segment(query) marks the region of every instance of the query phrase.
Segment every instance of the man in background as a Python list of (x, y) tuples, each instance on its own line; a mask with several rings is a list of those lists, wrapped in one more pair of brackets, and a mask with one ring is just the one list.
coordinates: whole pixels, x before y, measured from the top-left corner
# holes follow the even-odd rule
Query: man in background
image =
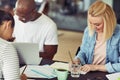
[(34, 0), (19, 0), (16, 2), (15, 13), (15, 17), (14, 15), (15, 21), (15, 27), (13, 35), (16, 39), (14, 40), (17, 42), (24, 42), (37, 43), (39, 44), (40, 56), (41, 57), (47, 59), (53, 59), (54, 56), (57, 51), (58, 44), (57, 33), (57, 28), (55, 23), (48, 17), (42, 13), (38, 13), (36, 9), (36, 5)]

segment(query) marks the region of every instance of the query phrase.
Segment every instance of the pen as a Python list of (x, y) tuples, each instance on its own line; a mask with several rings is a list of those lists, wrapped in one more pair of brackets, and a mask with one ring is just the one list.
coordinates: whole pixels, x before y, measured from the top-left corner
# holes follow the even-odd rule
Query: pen
[(69, 50), (69, 55), (72, 62), (73, 63), (74, 63), (70, 52)]
[(22, 74), (23, 74), (27, 66), (26, 64), (25, 67), (23, 71), (22, 70)]
[(32, 69), (30, 70), (35, 73), (40, 75), (41, 77), (41, 75), (45, 77), (46, 78), (50, 78), (50, 77), (36, 70)]

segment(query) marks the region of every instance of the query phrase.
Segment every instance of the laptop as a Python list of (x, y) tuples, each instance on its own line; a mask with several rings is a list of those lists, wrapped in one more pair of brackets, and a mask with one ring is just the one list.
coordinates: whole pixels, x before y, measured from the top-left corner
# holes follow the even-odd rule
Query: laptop
[(34, 65), (36, 65), (40, 64), (40, 63), (42, 59), (42, 58), (39, 57), (39, 45), (36, 43), (20, 43), (14, 42), (12, 43), (15, 48), (16, 48), (18, 55), (20, 64)]

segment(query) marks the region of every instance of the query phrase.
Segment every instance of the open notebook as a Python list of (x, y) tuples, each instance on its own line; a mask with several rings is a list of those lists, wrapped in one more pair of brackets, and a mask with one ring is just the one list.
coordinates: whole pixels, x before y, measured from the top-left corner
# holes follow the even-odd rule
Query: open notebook
[[(30, 79), (30, 78), (47, 78), (50, 79), (53, 78), (57, 76), (55, 72), (54, 69), (49, 66), (49, 65), (28, 65), (26, 66), (26, 69), (25, 66), (24, 66), (20, 68), (20, 74), (22, 74), (22, 73), (26, 74), (27, 78)], [(25, 69), (25, 70), (24, 70)]]
[(20, 64), (37, 64), (35, 65), (40, 64), (42, 58), (39, 57), (39, 45), (36, 43), (18, 43), (14, 42), (12, 43), (15, 48), (16, 48), (19, 58)]

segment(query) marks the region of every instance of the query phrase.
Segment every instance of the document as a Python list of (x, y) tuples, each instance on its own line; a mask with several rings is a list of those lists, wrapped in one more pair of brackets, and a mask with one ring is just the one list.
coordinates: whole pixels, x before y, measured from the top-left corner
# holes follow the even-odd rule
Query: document
[[(26, 70), (25, 68), (24, 75), (25, 73), (27, 77), (30, 78), (46, 78), (50, 79), (56, 77), (57, 76), (53, 68), (52, 68), (48, 65), (41, 65), (43, 66), (37, 65), (27, 65)], [(23, 67), (21, 68), (20, 69), (20, 73), (22, 73), (24, 69), (22, 69), (25, 67)]]
[(108, 74), (105, 76), (110, 80), (120, 80), (120, 72), (116, 73)]
[(69, 64), (68, 63), (59, 62), (55, 62), (49, 66), (55, 69), (64, 69), (69, 71)]
[[(55, 69), (64, 69), (70, 71), (69, 68), (69, 63), (59, 62), (55, 62), (49, 66)], [(80, 74), (86, 74), (88, 72), (80, 71)]]

